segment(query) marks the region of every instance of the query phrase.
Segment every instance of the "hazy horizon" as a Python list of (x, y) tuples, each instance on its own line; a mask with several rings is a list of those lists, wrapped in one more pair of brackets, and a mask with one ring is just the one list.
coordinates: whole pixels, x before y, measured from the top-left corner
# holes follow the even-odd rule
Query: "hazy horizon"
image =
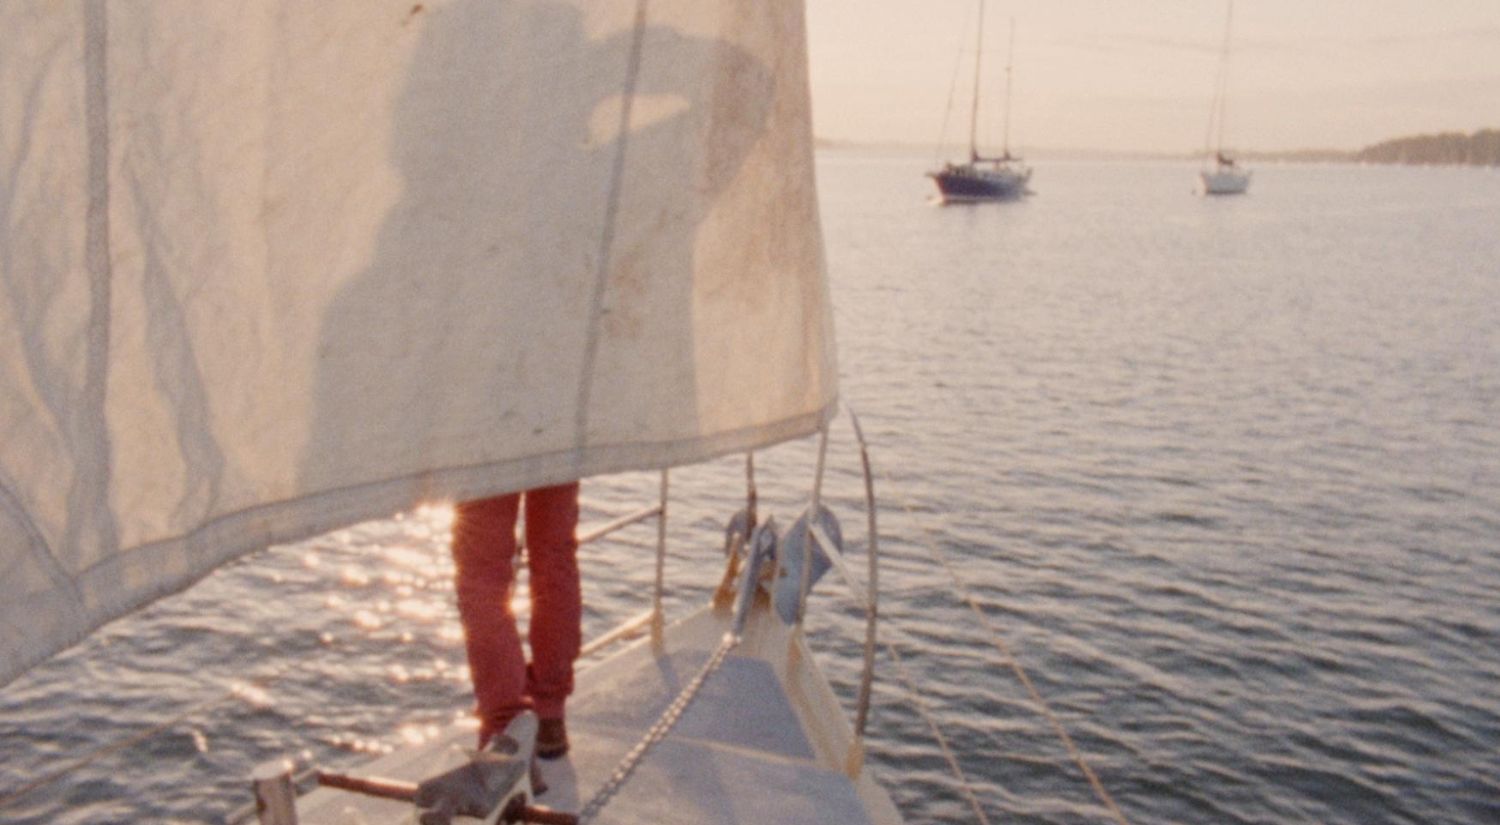
[[(1404, 135), (1500, 127), (1500, 3), (1495, 0), (1324, 0), (1315, 4), (1286, 0), (1239, 0), (1234, 7), (1226, 144), (1240, 151), (1352, 150)], [(1045, 152), (1177, 155), (1203, 151), (1228, 2), (1196, 0), (990, 0), (986, 13), (980, 142), (997, 147), (1001, 141), (1009, 19), (1015, 19), (1015, 67), (1010, 146)], [(807, 0), (815, 132), (823, 140), (936, 147), (965, 144), (974, 54), (976, 0), (871, 3), (867, 0)]]

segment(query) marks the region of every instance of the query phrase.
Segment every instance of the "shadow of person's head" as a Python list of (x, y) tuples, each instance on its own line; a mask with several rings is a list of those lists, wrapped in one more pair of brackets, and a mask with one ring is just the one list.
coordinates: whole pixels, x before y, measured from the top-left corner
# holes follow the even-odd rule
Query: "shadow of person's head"
[[(476, 466), (514, 458), (519, 440), (532, 455), (576, 451), (597, 436), (576, 426), (580, 384), (601, 368), (586, 357), (591, 333), (647, 359), (668, 360), (693, 350), (692, 296), (698, 229), (739, 173), (771, 118), (774, 86), (770, 68), (726, 39), (635, 20), (633, 4), (601, 4), (586, 11), (557, 0), (461, 0), (416, 8), (404, 25), (420, 28), (389, 127), (390, 161), (401, 182), (400, 198), (385, 215), (371, 264), (341, 291), (324, 326), (318, 382), (319, 413), (305, 469), (316, 474), (334, 453), (364, 452), (359, 462), (377, 478), (451, 464), (464, 433), (487, 434), (463, 460)], [(648, 434), (655, 424), (694, 415), (691, 377), (678, 370), (667, 384), (597, 397), (624, 426)]]

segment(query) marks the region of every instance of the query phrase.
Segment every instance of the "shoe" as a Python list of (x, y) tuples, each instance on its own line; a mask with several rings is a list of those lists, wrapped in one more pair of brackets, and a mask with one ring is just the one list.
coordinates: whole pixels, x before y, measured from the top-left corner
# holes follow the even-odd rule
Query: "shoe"
[(535, 741), (535, 754), (538, 758), (546, 760), (554, 760), (560, 758), (568, 753), (569, 745), (564, 719), (541, 719)]

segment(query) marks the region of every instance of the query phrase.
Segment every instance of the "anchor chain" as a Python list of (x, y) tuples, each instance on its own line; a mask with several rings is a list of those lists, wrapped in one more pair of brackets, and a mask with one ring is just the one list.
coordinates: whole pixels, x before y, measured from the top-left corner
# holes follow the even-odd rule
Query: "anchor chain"
[(628, 781), (635, 770), (650, 750), (664, 739), (695, 699), (708, 679), (721, 667), (730, 652), (738, 645), (740, 638), (732, 633), (726, 633), (724, 639), (705, 663), (642, 738), (620, 761), (611, 775), (580, 810), (577, 821), (582, 825), (591, 822)]

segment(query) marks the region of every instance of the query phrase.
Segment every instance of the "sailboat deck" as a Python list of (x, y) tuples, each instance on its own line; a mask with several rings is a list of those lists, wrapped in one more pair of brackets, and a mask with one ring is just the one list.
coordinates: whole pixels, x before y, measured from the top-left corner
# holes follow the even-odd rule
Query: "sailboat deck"
[[(596, 821), (621, 824), (756, 823), (900, 823), (888, 796), (864, 772), (852, 781), (842, 768), (849, 741), (848, 726), (832, 692), (807, 658), (807, 652), (767, 610), (758, 610), (744, 643), (705, 684), (669, 736), (650, 752)], [(705, 610), (668, 629), (659, 651), (647, 639), (580, 674), (569, 708), (570, 753), (565, 759), (537, 763), (548, 788), (536, 801), (554, 809), (576, 811), (592, 796), (710, 657), (726, 626), (725, 616)], [(405, 804), (320, 788), (299, 801), (300, 822), (315, 825), (410, 822), (411, 808)], [(462, 761), (473, 736), (472, 728), (456, 728), (440, 741), (375, 761), (360, 774), (415, 782)]]

